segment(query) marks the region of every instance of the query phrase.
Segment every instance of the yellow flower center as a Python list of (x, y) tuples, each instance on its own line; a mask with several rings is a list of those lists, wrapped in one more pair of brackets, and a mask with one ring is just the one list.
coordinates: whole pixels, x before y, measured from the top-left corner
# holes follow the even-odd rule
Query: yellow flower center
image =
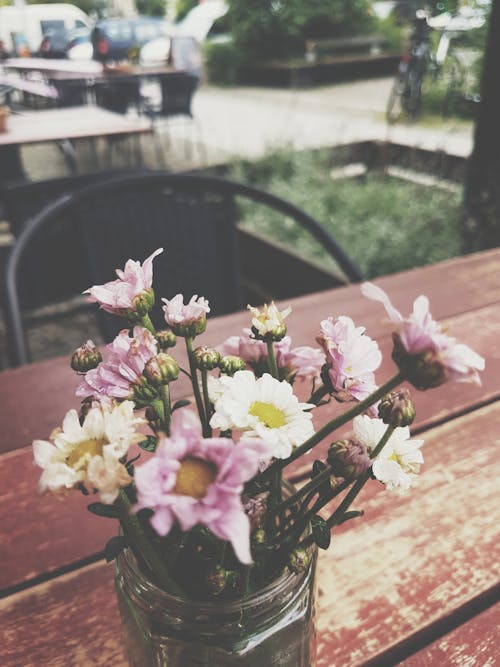
[(399, 463), (399, 459), (396, 453), (394, 451), (388, 458), (388, 460), (391, 460), (397, 462), (395, 463)]
[(174, 492), (181, 495), (187, 495), (199, 500), (205, 496), (209, 486), (215, 481), (217, 474), (217, 469), (214, 464), (196, 457), (186, 457), (181, 463), (180, 469), (178, 470)]
[(256, 417), (269, 428), (281, 428), (286, 422), (285, 414), (275, 406), (272, 404), (259, 401), (254, 401), (250, 407), (249, 414)]
[(66, 462), (68, 466), (77, 469), (85, 466), (93, 456), (102, 456), (103, 452), (103, 446), (109, 442), (104, 439), (91, 439), (79, 443), (67, 457)]

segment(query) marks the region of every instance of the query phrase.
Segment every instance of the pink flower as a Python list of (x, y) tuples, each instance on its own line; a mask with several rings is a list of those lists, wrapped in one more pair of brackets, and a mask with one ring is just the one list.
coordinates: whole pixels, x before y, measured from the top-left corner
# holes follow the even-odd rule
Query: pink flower
[(156, 341), (153, 335), (143, 327), (137, 326), (133, 330), (133, 336), (129, 337), (129, 330), (125, 329), (120, 332), (113, 342), (106, 346), (106, 359), (95, 368), (86, 373), (82, 382), (77, 389), (76, 395), (80, 397), (101, 397), (108, 396), (122, 399), (131, 397), (133, 390), (133, 385), (138, 382), (148, 361), (158, 353)]
[(241, 440), (238, 444), (227, 438), (202, 438), (199, 420), (191, 411), (181, 409), (173, 413), (170, 437), (163, 438), (156, 450), (155, 456), (135, 470), (135, 481), (138, 493), (138, 500), (135, 511), (145, 508), (155, 510), (150, 523), (160, 536), (167, 535), (176, 520), (182, 531), (187, 531), (199, 524), (204, 525), (218, 537), (231, 543), (238, 559), (246, 565), (252, 562), (250, 550), (250, 521), (244, 510), (241, 497), (245, 482), (251, 479), (259, 470), (259, 461), (270, 458), (269, 447), (260, 440), (252, 439)]
[(383, 304), (390, 319), (396, 326), (394, 337), (395, 344), (393, 358), (409, 381), (421, 390), (437, 386), (448, 380), (455, 380), (480, 384), (478, 371), (484, 370), (485, 360), (466, 345), (457, 343), (455, 339), (444, 333), (440, 325), (432, 318), (427, 297), (421, 295), (414, 301), (412, 313), (406, 318), (394, 307), (383, 290), (371, 283), (364, 283), (361, 288), (363, 295)]
[[(282, 340), (273, 344), (278, 368), (288, 368), (294, 376), (305, 380), (318, 378), (324, 362), (324, 357), (321, 351), (307, 346), (303, 346), (291, 349), (292, 339), (286, 335)], [(253, 338), (251, 329), (243, 329), (243, 336), (233, 336), (227, 339), (218, 349), (222, 355), (233, 355), (241, 357), (245, 362), (255, 370), (266, 371), (268, 367), (261, 363), (267, 359), (267, 349), (266, 342)]]
[(341, 316), (335, 320), (331, 317), (321, 322), (321, 333), (317, 338), (317, 342), (323, 347), (328, 367), (328, 373), (334, 392), (334, 396), (338, 401), (363, 400), (378, 388), (375, 382), (374, 372), (380, 365), (382, 357), (378, 344), (365, 334), (365, 327), (355, 327), (353, 320), (345, 316)]
[(142, 266), (140, 262), (129, 259), (126, 263), (123, 271), (119, 269), (115, 270), (119, 279), (100, 285), (94, 286), (83, 292), (89, 294), (88, 301), (99, 303), (102, 309), (113, 314), (121, 315), (128, 310), (134, 310), (138, 304), (139, 297), (145, 300), (147, 307), (143, 314), (152, 306), (153, 299), (150, 292), (153, 278), (152, 267), (153, 259), (163, 252), (163, 248), (159, 248), (145, 260)]
[(206, 314), (210, 312), (208, 301), (202, 297), (196, 295), (192, 296), (188, 304), (184, 305), (183, 294), (178, 294), (170, 300), (163, 298), (164, 305), (165, 321), (176, 335), (193, 337), (203, 332), (206, 327)]

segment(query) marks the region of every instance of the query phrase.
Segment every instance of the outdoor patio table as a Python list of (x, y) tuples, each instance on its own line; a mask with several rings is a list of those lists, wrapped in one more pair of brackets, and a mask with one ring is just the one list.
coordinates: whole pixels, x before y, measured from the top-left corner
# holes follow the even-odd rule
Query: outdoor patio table
[[(404, 664), (412, 667), (442, 665), (494, 665), (499, 653), (500, 504), (498, 494), (498, 472), (500, 429), (500, 343), (500, 248), (376, 280), (404, 314), (411, 310), (413, 300), (421, 293), (429, 295), (432, 313), (448, 330), (487, 359), (481, 387), (451, 383), (425, 393), (412, 390), (418, 414), (412, 430), (423, 438), (425, 462), (415, 488), (405, 495), (395, 495), (375, 483), (367, 485), (355, 504), (366, 515), (336, 529), (330, 549), (319, 557), (318, 660), (319, 667)], [(34, 437), (47, 437), (69, 407), (78, 405), (72, 393), (78, 381), (65, 359), (59, 358), (0, 372), (0, 530), (2, 534), (0, 561), (0, 621), (3, 632), (0, 660), (3, 667), (125, 665), (118, 612), (113, 587), (113, 566), (103, 563), (101, 552), (104, 542), (116, 529), (112, 522), (92, 516), (86, 510), (87, 499), (74, 492), (62, 502), (51, 496), (36, 497), (36, 484), (40, 472), (33, 464), (30, 443)], [(293, 299), (288, 331), (297, 345), (312, 343), (322, 318), (344, 314), (367, 327), (367, 332), (379, 341), (385, 360), (377, 375), (380, 381), (392, 372), (390, 328), (381, 305), (363, 298), (357, 285)], [(199, 343), (215, 344), (248, 324), (248, 312), (214, 318)], [(176, 383), (176, 399), (189, 393), (186, 382)], [(322, 420), (339, 408), (334, 402), (324, 407)], [(291, 479), (303, 479), (304, 470), (291, 466)], [(320, 444), (316, 451), (324, 453), (328, 442)], [(305, 388), (297, 385), (298, 392), (305, 396)]]
[[(72, 172), (76, 174), (77, 168), (73, 153), (67, 146), (67, 142), (71, 140), (103, 137), (107, 139), (151, 133), (151, 125), (142, 119), (134, 119), (96, 107), (83, 106), (64, 109), (53, 109), (41, 111), (29, 111), (13, 114), (8, 119), (7, 131), (0, 133), (0, 160), (2, 160), (2, 151), (4, 147), (8, 149), (14, 147), (18, 149), (22, 146), (39, 143), (56, 142), (62, 146), (69, 167)], [(2, 173), (6, 170), (1, 168)]]

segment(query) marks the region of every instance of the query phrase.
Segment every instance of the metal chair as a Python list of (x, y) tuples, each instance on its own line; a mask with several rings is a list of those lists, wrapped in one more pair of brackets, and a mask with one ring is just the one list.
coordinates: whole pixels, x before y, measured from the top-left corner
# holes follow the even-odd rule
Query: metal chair
[[(77, 275), (81, 290), (93, 284), (99, 284), (112, 279), (112, 267), (122, 267), (128, 258), (143, 259), (159, 246), (163, 246), (166, 252), (155, 261), (155, 283), (157, 296), (171, 297), (180, 291), (186, 295), (201, 294), (210, 300), (212, 314), (230, 313), (245, 306), (240, 269), (242, 257), (238, 242), (237, 226), (239, 197), (264, 205), (294, 220), (308, 231), (336, 261), (349, 281), (360, 281), (363, 275), (328, 232), (308, 214), (276, 196), (243, 184), (209, 176), (155, 172), (121, 177), (88, 186), (59, 198), (30, 219), (20, 234), (7, 260), (3, 284), (5, 314), (10, 363), (15, 366), (27, 363), (29, 358), (21, 307), (32, 307), (48, 300), (43, 293), (30, 298), (30, 283), (37, 282), (42, 289), (48, 281), (53, 288), (73, 284)], [(59, 227), (66, 246), (56, 243), (55, 236), (45, 259), (45, 269), (39, 268), (36, 276), (32, 276), (26, 259), (48, 230)], [(110, 341), (124, 323), (108, 316), (101, 321), (104, 338)], [(152, 320), (162, 324), (161, 303), (157, 303)], [(332, 278), (326, 281), (325, 288), (339, 283)], [(72, 230), (69, 248), (67, 230)], [(55, 297), (48, 289), (50, 300)]]

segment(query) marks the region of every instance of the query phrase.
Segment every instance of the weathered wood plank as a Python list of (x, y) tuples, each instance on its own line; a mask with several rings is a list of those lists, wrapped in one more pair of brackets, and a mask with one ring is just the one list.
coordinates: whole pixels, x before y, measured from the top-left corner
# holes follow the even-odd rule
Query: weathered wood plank
[[(60, 423), (61, 415), (76, 403), (73, 394), (79, 380), (70, 370), (67, 358), (60, 358), (0, 372), (0, 453), (24, 446), (34, 438), (49, 432)], [(437, 319), (449, 318), (500, 300), (500, 250), (493, 250), (382, 278), (376, 282), (388, 290), (395, 305), (407, 313), (413, 300), (420, 293), (432, 294), (432, 312)], [(289, 301), (295, 310), (289, 320), (290, 333), (297, 345), (312, 344), (319, 327), (320, 320), (328, 316), (349, 315), (359, 324), (363, 324), (371, 337), (380, 338), (387, 334), (387, 327), (383, 324), (384, 314), (380, 305), (362, 298), (357, 284), (346, 287), (313, 294)], [(216, 344), (236, 333), (249, 324), (248, 313), (239, 313), (214, 319), (199, 343)], [(186, 380), (183, 376), (175, 386), (176, 397), (184, 396), (189, 390)], [(186, 360), (181, 345), (175, 350), (182, 364)]]
[(500, 603), (497, 603), (472, 619), (458, 627), (401, 663), (401, 667), (425, 667), (445, 665), (451, 667), (494, 667), (499, 663), (500, 645)]
[[(494, 404), (434, 429), (428, 433), (424, 450), (426, 462), (417, 487), (403, 496), (384, 491), (376, 482), (371, 483), (355, 505), (365, 510), (365, 517), (338, 528), (330, 551), (321, 552), (319, 572), (319, 667), (359, 665), (382, 654), (396, 643), (410, 639), (415, 633), (449, 615), (497, 584), (500, 577), (500, 504), (497, 499), (500, 432), (500, 404)], [(112, 569), (104, 564), (96, 564), (11, 596), (0, 603), (0, 624), (6, 629), (3, 649), (4, 667), (48, 664), (56, 666), (70, 664), (76, 667), (105, 664), (122, 665), (118, 615), (112, 592)]]
[[(93, 555), (102, 550), (104, 543), (116, 530), (113, 522), (91, 516), (86, 509), (89, 500), (76, 493), (70, 494), (64, 502), (47, 495), (41, 498), (37, 495), (36, 484), (40, 471), (32, 462), (31, 448), (24, 448), (0, 457), (0, 523), (11, 540), (1, 548), (3, 566), (0, 570), (0, 589), (17, 584), (39, 575)], [(498, 306), (490, 306), (476, 312), (461, 315), (449, 321), (449, 328), (487, 358), (487, 366), (481, 387), (453, 383), (429, 392), (413, 392), (417, 408), (417, 427), (423, 428), (500, 396), (500, 351), (497, 344), (497, 323), (500, 315)], [(331, 440), (338, 438), (350, 428), (349, 424), (344, 430), (336, 433), (319, 445), (308, 455), (299, 460), (286, 471), (289, 475), (297, 477), (304, 473), (314, 459), (323, 456)], [(316, 411), (315, 421), (317, 426), (345, 408), (333, 400), (330, 405)], [(390, 341), (386, 338), (382, 343), (385, 361), (378, 377), (387, 378), (394, 370), (390, 356)], [(38, 431), (37, 437), (46, 437), (48, 432)], [(56, 526), (56, 530), (47, 530), (48, 526)], [(305, 386), (300, 392), (305, 399)], [(58, 416), (59, 423), (64, 410)]]
[(377, 483), (370, 484), (355, 503), (356, 508), (365, 510), (365, 517), (340, 527), (334, 534), (333, 544), (320, 560), (319, 583), (321, 589), (319, 615), (320, 639), (318, 667), (358, 665), (382, 655), (395, 644), (410, 640), (417, 633), (448, 616), (463, 605), (494, 587), (500, 580), (500, 509), (498, 501), (498, 472), (500, 436), (500, 406), (495, 404), (429, 431), (423, 451), (426, 460), (417, 488), (402, 496), (377, 490)]

